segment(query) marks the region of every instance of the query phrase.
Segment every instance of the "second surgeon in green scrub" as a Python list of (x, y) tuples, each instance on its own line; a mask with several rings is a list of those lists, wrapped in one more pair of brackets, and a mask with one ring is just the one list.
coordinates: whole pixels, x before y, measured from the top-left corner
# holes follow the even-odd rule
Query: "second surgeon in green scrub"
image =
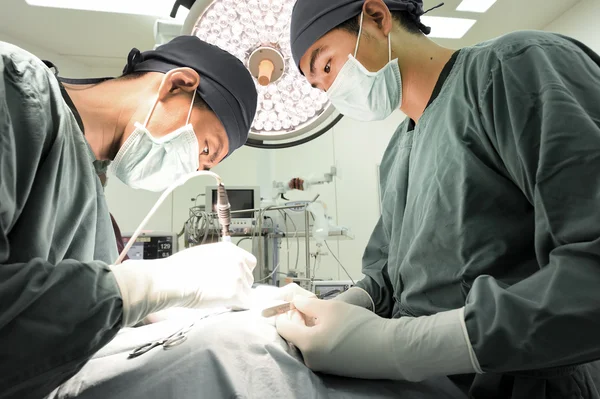
[(320, 0), (298, 0), (292, 16), (291, 41), (295, 62), (312, 85), (326, 91), (335, 107), (347, 116), (366, 121), (384, 119), (398, 108), (408, 116), (393, 137), (381, 163), (383, 211), (363, 257), (363, 280), (336, 301), (298, 298), (294, 304), (304, 315), (318, 319), (314, 327), (306, 326), (302, 319), (279, 317), (278, 332), (301, 349), (307, 365), (317, 371), (360, 378), (420, 380), (446, 374), (474, 398), (600, 398), (600, 375), (595, 361), (600, 359), (600, 162), (600, 57), (574, 39), (546, 32), (517, 32), (458, 51), (442, 48), (426, 37), (430, 30), (421, 23), (422, 1), (411, 0), (330, 0), (325, 8)]

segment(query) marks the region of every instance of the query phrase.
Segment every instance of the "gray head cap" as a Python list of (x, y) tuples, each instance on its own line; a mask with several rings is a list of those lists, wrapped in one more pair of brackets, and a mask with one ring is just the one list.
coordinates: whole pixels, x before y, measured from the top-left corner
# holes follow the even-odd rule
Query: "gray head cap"
[(171, 70), (181, 67), (188, 67), (194, 69), (199, 75), (201, 80), (196, 93), (207, 103), (224, 126), (229, 142), (229, 150), (228, 155), (246, 143), (256, 111), (258, 98), (256, 89), (252, 76), (243, 64), (234, 56), (218, 47), (205, 42), (194, 36), (184, 36), (178, 37), (154, 50), (144, 52), (134, 49), (130, 52), (123, 74), (125, 75), (136, 72), (159, 72), (166, 73)]
[[(365, 0), (298, 0), (295, 5), (292, 14), (290, 38), (292, 53), (295, 63), (299, 67), (300, 59), (311, 46), (324, 35), (342, 23), (360, 14)], [(413, 19), (421, 31), (425, 34), (429, 34), (431, 29), (421, 23), (420, 18), (424, 13), (422, 0), (384, 0), (390, 11), (404, 11)]]

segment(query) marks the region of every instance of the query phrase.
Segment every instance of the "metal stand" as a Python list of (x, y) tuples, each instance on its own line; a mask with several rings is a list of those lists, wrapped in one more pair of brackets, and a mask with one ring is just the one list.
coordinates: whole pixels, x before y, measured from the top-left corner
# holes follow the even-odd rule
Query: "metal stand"
[[(305, 283), (301, 285), (309, 285), (313, 278), (311, 275), (311, 265), (310, 240), (311, 236), (310, 219), (310, 212), (307, 207), (319, 197), (316, 197), (313, 201), (301, 204), (279, 206), (233, 211), (231, 213), (234, 218), (236, 214), (253, 213), (256, 220), (256, 225), (261, 229), (253, 228), (243, 232), (232, 232), (232, 238), (248, 238), (253, 240), (252, 252), (257, 256), (257, 265), (254, 272), (255, 282), (277, 285), (278, 278), (276, 269), (280, 263), (280, 254), (279, 248), (283, 238), (305, 238), (304, 248), (306, 259), (305, 276), (294, 278), (294, 280)], [(265, 212), (293, 210), (304, 213), (304, 231), (297, 231), (293, 233), (277, 231), (273, 227), (264, 229), (260, 220)], [(346, 230), (330, 236), (353, 238)], [(209, 227), (212, 238), (214, 228), (215, 238), (218, 238), (219, 232), (218, 225)], [(289, 216), (286, 211), (285, 217)], [(300, 246), (297, 251), (301, 251)]]
[(305, 237), (306, 271), (306, 278), (310, 280), (311, 279), (310, 272), (310, 245), (309, 241), (310, 237), (309, 229), (310, 225), (309, 213), (306, 205), (304, 210), (305, 218)]

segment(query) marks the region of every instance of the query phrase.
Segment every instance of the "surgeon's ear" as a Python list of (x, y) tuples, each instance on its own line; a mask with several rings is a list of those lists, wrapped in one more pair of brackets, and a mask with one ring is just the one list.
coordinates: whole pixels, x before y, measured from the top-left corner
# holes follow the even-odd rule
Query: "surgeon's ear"
[(383, 0), (365, 0), (363, 7), (364, 18), (363, 25), (369, 25), (369, 23), (374, 24), (379, 32), (384, 36), (387, 37), (392, 30), (393, 24), (392, 16), (387, 6)]
[(170, 96), (176, 95), (185, 92), (191, 93), (196, 90), (200, 83), (200, 76), (196, 71), (190, 68), (176, 68), (166, 73), (160, 86), (158, 94), (159, 96), (159, 101), (163, 101)]

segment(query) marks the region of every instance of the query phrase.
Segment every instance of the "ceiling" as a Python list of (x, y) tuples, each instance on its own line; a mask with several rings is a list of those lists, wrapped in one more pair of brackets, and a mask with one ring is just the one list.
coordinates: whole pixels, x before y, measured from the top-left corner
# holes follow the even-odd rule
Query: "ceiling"
[[(475, 44), (482, 41), (488, 40), (506, 33), (518, 30), (542, 30), (581, 0), (498, 0), (485, 14), (461, 12), (455, 10), (462, 0), (444, 0), (444, 6), (431, 12), (431, 15), (475, 19), (476, 23), (462, 39), (455, 40), (435, 39), (439, 44), (452, 48), (459, 48)], [(438, 4), (443, 0), (424, 0), (424, 9), (428, 9)]]
[[(0, 32), (30, 44), (73, 59), (88, 66), (122, 67), (129, 51), (134, 47), (144, 50), (151, 49), (154, 45), (154, 17), (36, 7), (29, 6), (24, 0), (2, 0), (2, 12), (0, 16)], [(461, 0), (445, 0), (445, 6), (430, 12), (431, 16), (441, 16), (471, 18), (479, 20), (462, 39), (454, 40), (435, 39), (442, 45), (453, 48), (459, 48), (492, 38), (511, 31), (523, 29), (542, 29), (581, 0), (497, 0), (496, 4), (485, 14), (459, 12), (455, 11)], [(442, 0), (424, 0), (424, 8), (428, 9), (438, 4)], [(152, 0), (173, 3), (175, 0)]]

